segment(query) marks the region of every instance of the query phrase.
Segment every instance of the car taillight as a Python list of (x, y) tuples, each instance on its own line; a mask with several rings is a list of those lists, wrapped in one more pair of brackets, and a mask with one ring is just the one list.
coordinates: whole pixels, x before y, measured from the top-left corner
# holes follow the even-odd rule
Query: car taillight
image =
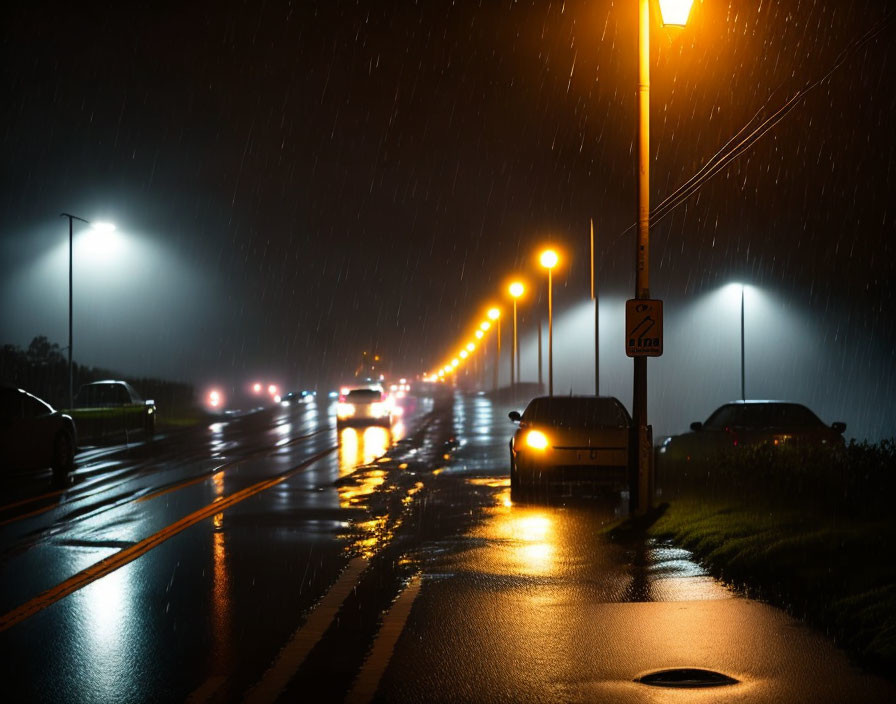
[(733, 446), (736, 447), (738, 446), (738, 438), (736, 432), (730, 427), (725, 427), (725, 432), (728, 434), (732, 441)]

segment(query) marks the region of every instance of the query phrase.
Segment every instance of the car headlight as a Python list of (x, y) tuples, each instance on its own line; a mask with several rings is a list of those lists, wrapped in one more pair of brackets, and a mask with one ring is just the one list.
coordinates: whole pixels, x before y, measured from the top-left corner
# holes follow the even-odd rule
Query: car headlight
[(525, 441), (528, 447), (538, 450), (543, 450), (547, 448), (548, 444), (548, 438), (541, 432), (537, 430), (532, 430), (527, 433)]
[(353, 404), (347, 403), (338, 403), (337, 406), (337, 416), (342, 419), (350, 417), (355, 414), (355, 408)]

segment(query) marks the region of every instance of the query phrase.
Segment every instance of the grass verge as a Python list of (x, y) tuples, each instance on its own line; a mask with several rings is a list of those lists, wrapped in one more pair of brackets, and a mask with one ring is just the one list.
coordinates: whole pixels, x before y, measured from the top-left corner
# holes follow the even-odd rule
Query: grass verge
[(761, 508), (747, 503), (695, 495), (683, 495), (671, 500), (666, 510), (646, 530), (648, 536), (689, 549), (713, 574), (750, 596), (772, 603), (824, 630), (866, 667), (891, 675), (896, 669), (896, 527), (892, 518), (839, 518), (811, 508)]

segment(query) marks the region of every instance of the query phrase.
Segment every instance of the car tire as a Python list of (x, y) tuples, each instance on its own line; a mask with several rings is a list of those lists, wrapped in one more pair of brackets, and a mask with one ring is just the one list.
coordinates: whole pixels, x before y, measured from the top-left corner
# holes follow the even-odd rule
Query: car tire
[(519, 472), (514, 459), (512, 449), (510, 452), (510, 483), (511, 493), (515, 492), (519, 492), (520, 488), (519, 476)]
[(149, 441), (153, 440), (155, 432), (155, 415), (147, 415), (145, 420), (144, 427), (146, 439)]
[(75, 452), (73, 439), (69, 433), (61, 429), (56, 435), (53, 442), (52, 469), (55, 477), (60, 478), (64, 477), (73, 469)]

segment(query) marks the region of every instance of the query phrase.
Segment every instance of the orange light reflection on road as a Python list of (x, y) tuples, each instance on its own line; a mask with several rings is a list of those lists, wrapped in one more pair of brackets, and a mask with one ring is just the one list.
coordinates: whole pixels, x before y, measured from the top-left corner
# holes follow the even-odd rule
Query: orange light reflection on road
[[(339, 435), (339, 475), (344, 476), (350, 473), (360, 466), (371, 463), (377, 458), (385, 454), (393, 440), (389, 429), (377, 426), (372, 426), (361, 430), (354, 428), (343, 428)], [(396, 427), (402, 425), (397, 423)]]
[(483, 569), (509, 574), (540, 575), (550, 574), (555, 567), (556, 543), (554, 520), (542, 508), (517, 505), (511, 501), (509, 483), (506, 479), (499, 480), (491, 478), (469, 478), (468, 482), (478, 485), (501, 489), (494, 494), (495, 505), (487, 510), (488, 519), (473, 530), (472, 535), (478, 538), (483, 538), (500, 546), (498, 552), (488, 551), (488, 565), (482, 565)]
[[(223, 528), (224, 512), (212, 516), (213, 530), (213, 594), (212, 607), (214, 611), (212, 617), (214, 645), (212, 649), (210, 666), (214, 672), (221, 673), (225, 672), (231, 656), (230, 611), (230, 583), (226, 557), (226, 543)], [(216, 500), (220, 500), (224, 495), (224, 471), (213, 474), (213, 484)]]

